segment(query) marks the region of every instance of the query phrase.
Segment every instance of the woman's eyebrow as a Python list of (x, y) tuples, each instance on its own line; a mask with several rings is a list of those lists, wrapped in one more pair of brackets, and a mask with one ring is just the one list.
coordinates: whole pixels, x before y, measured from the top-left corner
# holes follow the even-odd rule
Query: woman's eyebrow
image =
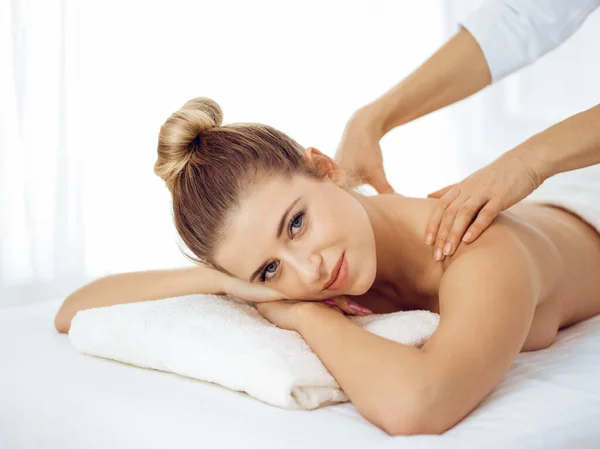
[[(283, 228), (286, 222), (287, 217), (289, 213), (296, 203), (302, 199), (302, 197), (298, 197), (297, 199), (293, 201), (289, 207), (285, 210), (279, 223), (276, 238), (279, 239), (283, 230)], [(255, 278), (267, 264), (265, 261), (249, 278), (249, 282), (253, 282)]]

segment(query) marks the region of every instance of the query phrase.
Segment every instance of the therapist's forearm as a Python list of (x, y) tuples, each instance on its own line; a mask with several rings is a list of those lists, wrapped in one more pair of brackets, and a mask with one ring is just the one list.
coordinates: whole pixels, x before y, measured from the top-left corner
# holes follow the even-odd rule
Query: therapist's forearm
[(423, 359), (424, 353), (418, 348), (397, 343), (374, 334), (362, 328), (340, 313), (322, 305), (308, 304), (299, 314), (297, 330), (319, 358), (363, 416), (371, 422), (388, 433), (393, 432), (395, 423), (404, 416), (416, 415), (414, 406), (423, 405), (420, 394), (423, 390), (422, 385), (425, 380)]
[(370, 115), (381, 137), (395, 127), (403, 124), (463, 99), (479, 91), (491, 83), (491, 75), (484, 54), (474, 38), (466, 29), (462, 28), (454, 36), (415, 71), (386, 93), (363, 109)]
[(542, 181), (556, 174), (593, 165), (600, 163), (600, 104), (558, 123), (535, 135), (515, 148), (510, 152), (521, 155)]

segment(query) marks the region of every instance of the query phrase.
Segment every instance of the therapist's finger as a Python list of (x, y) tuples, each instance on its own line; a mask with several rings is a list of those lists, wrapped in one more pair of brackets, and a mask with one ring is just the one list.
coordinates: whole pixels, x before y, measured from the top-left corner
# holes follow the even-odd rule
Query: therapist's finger
[(459, 197), (448, 206), (445, 211), (443, 216), (437, 233), (435, 245), (434, 256), (435, 260), (445, 260), (445, 255), (443, 249), (444, 244), (449, 234), (461, 204), (466, 200), (461, 197)]
[(428, 194), (427, 197), (430, 198), (440, 198), (446, 194), (449, 190), (453, 188), (456, 184), (452, 184), (434, 192)]
[(470, 243), (477, 239), (481, 234), (492, 222), (499, 214), (502, 210), (499, 204), (492, 201), (490, 201), (478, 212), (477, 217), (468, 229), (463, 238), (464, 241)]
[(447, 192), (443, 197), (439, 199), (433, 212), (431, 215), (426, 228), (425, 243), (432, 246), (436, 240), (437, 233), (441, 222), (447, 207), (459, 196), (460, 190), (458, 185)]
[(485, 199), (471, 197), (459, 207), (450, 231), (444, 243), (442, 243), (443, 253), (447, 256), (453, 255), (460, 243), (466, 230), (473, 221), (477, 213), (486, 203)]

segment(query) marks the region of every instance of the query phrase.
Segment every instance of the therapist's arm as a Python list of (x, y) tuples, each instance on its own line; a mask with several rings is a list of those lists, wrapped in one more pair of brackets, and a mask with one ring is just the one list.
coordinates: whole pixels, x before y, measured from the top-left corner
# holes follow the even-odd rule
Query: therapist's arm
[(521, 155), (523, 160), (527, 161), (531, 168), (544, 180), (556, 174), (589, 166), (600, 163), (600, 104), (566, 119), (535, 135), (510, 151)]
[(466, 29), (462, 28), (454, 36), (415, 71), (386, 93), (365, 108), (377, 128), (379, 138), (394, 128), (472, 95), (491, 83), (491, 75), (484, 55), (476, 40)]
[(500, 80), (537, 60), (569, 38), (592, 12), (600, 6), (600, 0), (504, 0), (488, 2), (461, 22), (462, 27), (452, 38), (413, 73), (372, 103), (362, 109), (370, 116), (380, 138), (395, 127), (461, 100)]
[(426, 227), (426, 243), (433, 245), (436, 260), (443, 260), (445, 256), (452, 256), (459, 246), (461, 240), (471, 244), (478, 239), (502, 211), (511, 207), (527, 197), (547, 179), (559, 173), (582, 168), (600, 163), (600, 104), (566, 119), (535, 135), (511, 150), (502, 155), (490, 164), (476, 171), (458, 183), (448, 186), (428, 196), (439, 199)]

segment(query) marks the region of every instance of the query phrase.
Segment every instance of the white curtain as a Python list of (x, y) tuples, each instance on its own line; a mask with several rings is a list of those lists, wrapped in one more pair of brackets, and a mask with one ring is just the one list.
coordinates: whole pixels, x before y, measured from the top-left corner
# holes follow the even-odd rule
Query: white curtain
[(83, 263), (84, 245), (81, 211), (79, 160), (73, 133), (67, 132), (76, 128), (74, 104), (75, 85), (73, 19), (68, 0), (23, 1), (1, 1), (0, 9), (0, 305), (35, 301), (44, 296), (57, 296), (86, 279)]

